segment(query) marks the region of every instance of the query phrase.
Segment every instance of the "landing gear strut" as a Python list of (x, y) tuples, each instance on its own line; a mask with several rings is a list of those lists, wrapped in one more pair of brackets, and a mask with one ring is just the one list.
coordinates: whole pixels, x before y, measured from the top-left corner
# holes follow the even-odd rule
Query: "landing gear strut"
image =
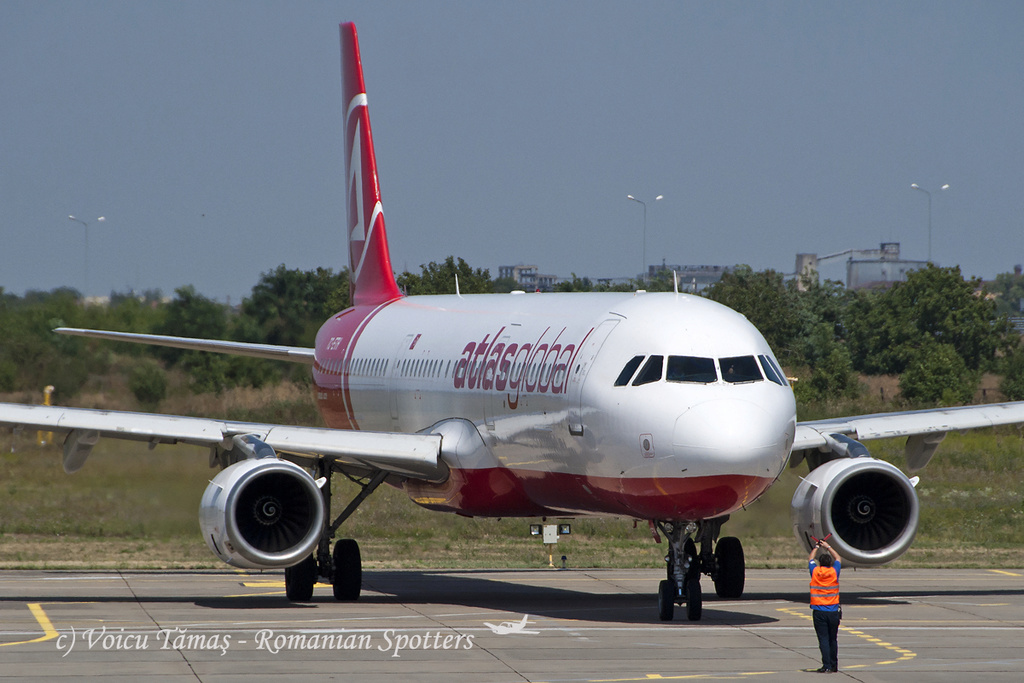
[(659, 585), (659, 618), (664, 621), (672, 621), (675, 604), (685, 605), (687, 618), (692, 621), (700, 620), (702, 613), (702, 599), (700, 583), (700, 565), (695, 544), (691, 536), (698, 527), (692, 523), (657, 522), (658, 527), (665, 535), (669, 542), (669, 552), (666, 558), (667, 568), (667, 578)]
[[(360, 597), (362, 576), (361, 557), (357, 541), (350, 539), (342, 539), (336, 542), (331, 552), (330, 542), (339, 528), (355, 511), (359, 506), (386, 478), (387, 472), (378, 470), (366, 482), (349, 477), (354, 482), (361, 486), (361, 490), (331, 524), (324, 526), (316, 553), (296, 565), (285, 569), (286, 594), (289, 600), (300, 602), (309, 601), (312, 597), (314, 587), (318, 579), (332, 584), (334, 597), (341, 601), (355, 601)], [(326, 509), (331, 510), (331, 471), (330, 464), (322, 460), (318, 464), (318, 474), (327, 479), (321, 489)]]
[[(668, 538), (669, 551), (666, 557), (667, 569), (667, 578), (659, 584), (658, 603), (659, 618), (663, 621), (669, 621), (673, 619), (675, 605), (685, 605), (687, 618), (691, 621), (700, 620), (702, 615), (702, 595), (699, 576), (703, 573), (710, 576), (714, 582), (716, 593), (720, 598), (735, 599), (742, 596), (745, 580), (745, 564), (741, 542), (735, 537), (718, 538), (721, 526), (728, 518), (724, 517), (713, 520), (706, 520), (700, 523), (656, 521), (657, 528)], [(696, 545), (699, 541), (701, 549), (698, 554)]]

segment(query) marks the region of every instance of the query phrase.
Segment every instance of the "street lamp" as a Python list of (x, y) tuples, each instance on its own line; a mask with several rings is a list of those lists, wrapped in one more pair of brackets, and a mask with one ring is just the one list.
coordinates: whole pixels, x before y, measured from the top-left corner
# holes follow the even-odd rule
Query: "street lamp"
[[(647, 277), (646, 250), (646, 213), (647, 205), (644, 201), (637, 199), (632, 195), (627, 195), (627, 199), (640, 203), (643, 207), (643, 231), (642, 254), (642, 269), (641, 273), (644, 280), (646, 281)], [(653, 201), (657, 201), (663, 199), (663, 195), (658, 195)]]
[[(83, 294), (83, 299), (88, 296), (89, 281), (88, 260), (88, 230), (90, 223), (69, 214), (68, 219), (78, 223), (81, 223), (84, 227), (85, 245), (83, 262), (85, 275), (85, 284)], [(94, 222), (105, 222), (105, 217), (101, 216), (94, 220)]]
[[(931, 246), (932, 238), (932, 223), (931, 214), (932, 216), (931, 203), (932, 197), (931, 192), (921, 187), (917, 183), (912, 183), (911, 188), (925, 193), (928, 197), (928, 263), (932, 262)], [(940, 189), (942, 191), (949, 189), (950, 185), (948, 184), (943, 184)]]

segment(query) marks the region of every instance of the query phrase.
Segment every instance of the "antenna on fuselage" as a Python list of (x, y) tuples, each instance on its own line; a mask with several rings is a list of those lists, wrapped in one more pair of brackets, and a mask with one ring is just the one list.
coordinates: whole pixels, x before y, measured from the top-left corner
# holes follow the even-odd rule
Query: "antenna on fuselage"
[(674, 288), (674, 292), (677, 296), (679, 294), (678, 283), (679, 285), (678, 272), (674, 270), (673, 271)]
[(459, 288), (458, 276), (456, 272), (455, 277), (455, 292), (456, 296), (462, 297), (461, 296)]

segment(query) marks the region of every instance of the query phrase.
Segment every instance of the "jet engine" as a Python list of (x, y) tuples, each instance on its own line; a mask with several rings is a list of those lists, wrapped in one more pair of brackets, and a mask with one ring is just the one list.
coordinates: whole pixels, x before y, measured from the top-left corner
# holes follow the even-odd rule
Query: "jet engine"
[(213, 552), (226, 563), (240, 568), (268, 568), (293, 566), (309, 556), (317, 545), (324, 525), (325, 507), (318, 483), (304, 470), (296, 464), (273, 457), (241, 460), (223, 470), (210, 482), (200, 503), (200, 526), (205, 540)]
[(804, 478), (794, 494), (791, 505), (794, 533), (808, 551), (815, 545), (813, 537), (820, 539), (832, 534), (829, 543), (842, 558), (844, 565), (872, 566), (887, 563), (901, 556), (910, 546), (916, 534), (919, 520), (919, 505), (914, 486), (917, 482), (909, 479), (896, 467), (886, 462), (868, 457), (847, 457), (830, 460), (815, 468)]

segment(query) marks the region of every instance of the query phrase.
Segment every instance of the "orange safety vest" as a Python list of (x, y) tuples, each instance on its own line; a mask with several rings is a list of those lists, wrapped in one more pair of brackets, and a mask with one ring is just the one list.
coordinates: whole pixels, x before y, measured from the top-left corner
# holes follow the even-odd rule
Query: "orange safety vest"
[(810, 588), (810, 603), (811, 607), (820, 606), (830, 606), (839, 604), (839, 583), (837, 573), (833, 567), (823, 567), (819, 566), (814, 569), (811, 575)]

